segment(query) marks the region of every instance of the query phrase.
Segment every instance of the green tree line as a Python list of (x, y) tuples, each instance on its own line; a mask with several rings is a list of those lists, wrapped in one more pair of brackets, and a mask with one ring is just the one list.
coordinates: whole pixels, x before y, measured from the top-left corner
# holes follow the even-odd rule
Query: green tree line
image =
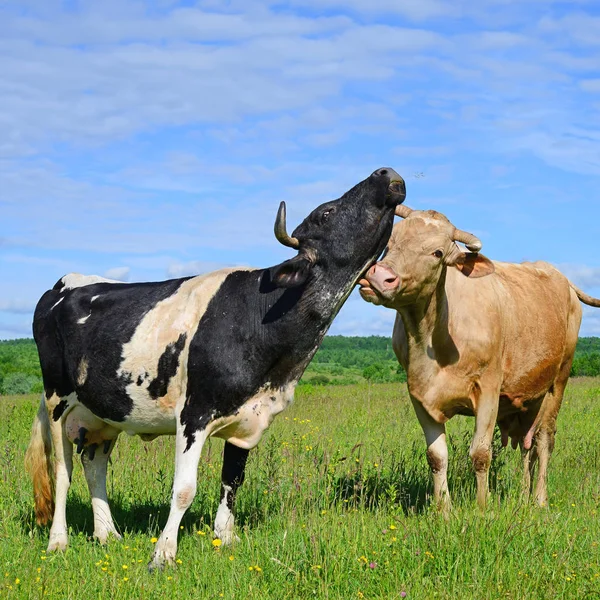
[[(406, 375), (398, 363), (393, 351), (390, 338), (378, 336), (361, 337), (327, 336), (301, 381), (301, 385), (342, 385), (367, 381), (374, 382), (406, 382)], [(0, 341), (0, 394), (8, 395), (41, 392), (43, 388), (36, 346), (33, 339), (18, 339), (12, 340)], [(573, 376), (600, 376), (600, 337), (585, 337), (579, 339), (571, 374)]]

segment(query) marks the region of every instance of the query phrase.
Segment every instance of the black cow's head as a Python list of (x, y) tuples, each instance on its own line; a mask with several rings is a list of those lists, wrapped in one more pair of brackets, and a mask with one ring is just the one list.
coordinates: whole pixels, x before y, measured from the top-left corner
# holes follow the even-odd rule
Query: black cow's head
[(395, 207), (405, 199), (405, 185), (402, 178), (391, 168), (380, 168), (366, 179), (355, 186), (338, 199), (318, 206), (289, 236), (286, 231), (285, 202), (281, 203), (275, 225), (276, 238), (283, 244), (298, 250), (297, 256), (275, 267), (271, 280), (277, 287), (288, 288), (298, 287), (313, 279), (326, 280), (351, 289), (358, 277), (382, 252), (391, 234)]

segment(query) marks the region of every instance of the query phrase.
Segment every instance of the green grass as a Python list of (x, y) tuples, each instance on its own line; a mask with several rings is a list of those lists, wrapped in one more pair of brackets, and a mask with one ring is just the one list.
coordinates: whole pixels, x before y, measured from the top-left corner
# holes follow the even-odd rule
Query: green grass
[(244, 599), (363, 598), (408, 599), (463, 598), (600, 598), (600, 380), (588, 379), (571, 382), (559, 420), (556, 449), (549, 470), (550, 509), (538, 509), (520, 502), (519, 453), (495, 445), (490, 506), (483, 515), (475, 507), (474, 478), (467, 458), (473, 420), (457, 416), (449, 425), (451, 444), (450, 484), (455, 510), (447, 523), (429, 506), (430, 478), (424, 455), (424, 443), (403, 384), (298, 389), (295, 406), (279, 416), (249, 460), (246, 483), (239, 492), (237, 506), (239, 545), (215, 550), (210, 529), (218, 504), (222, 441), (212, 440), (206, 445), (199, 470), (199, 492), (182, 525), (177, 568), (151, 574), (146, 569), (153, 543), (167, 517), (173, 469), (173, 438), (163, 438), (147, 444), (123, 434), (117, 445), (109, 475), (109, 497), (124, 540), (102, 547), (90, 539), (93, 530), (91, 507), (80, 465), (77, 461), (68, 504), (71, 547), (63, 554), (45, 555), (48, 531), (34, 526), (30, 483), (22, 466), (37, 397), (0, 397), (0, 598), (116, 599), (121, 598), (233, 598)]

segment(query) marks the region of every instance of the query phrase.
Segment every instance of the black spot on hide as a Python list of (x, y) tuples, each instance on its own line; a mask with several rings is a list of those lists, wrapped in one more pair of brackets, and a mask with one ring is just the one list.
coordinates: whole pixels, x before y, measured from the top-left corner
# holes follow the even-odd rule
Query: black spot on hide
[(59, 420), (68, 406), (68, 402), (66, 399), (62, 399), (56, 406), (53, 411), (52, 416), (53, 420), (56, 422)]
[(184, 347), (187, 335), (183, 332), (176, 341), (167, 345), (164, 352), (160, 357), (158, 362), (157, 377), (148, 385), (148, 392), (153, 399), (166, 396), (170, 379), (176, 374), (179, 364), (179, 357)]

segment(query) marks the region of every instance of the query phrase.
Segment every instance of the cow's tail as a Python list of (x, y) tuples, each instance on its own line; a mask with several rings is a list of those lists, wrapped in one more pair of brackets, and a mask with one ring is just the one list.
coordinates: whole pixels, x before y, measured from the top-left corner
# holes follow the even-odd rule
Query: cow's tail
[(33, 423), (30, 442), (25, 455), (25, 466), (32, 479), (34, 496), (36, 521), (40, 526), (48, 523), (52, 517), (54, 510), (54, 483), (53, 476), (54, 472), (52, 460), (52, 444), (49, 417), (43, 393), (40, 406)]
[(569, 282), (571, 287), (577, 295), (580, 301), (587, 305), (594, 307), (600, 308), (600, 299), (595, 298), (585, 293), (576, 286), (571, 282)]

